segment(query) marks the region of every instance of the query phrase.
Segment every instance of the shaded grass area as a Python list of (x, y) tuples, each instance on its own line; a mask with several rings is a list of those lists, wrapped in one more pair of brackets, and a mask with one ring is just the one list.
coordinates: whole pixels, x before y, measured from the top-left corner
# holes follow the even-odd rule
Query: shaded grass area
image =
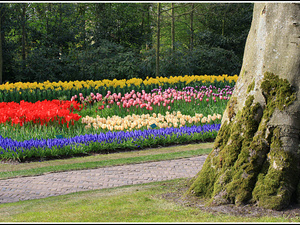
[(63, 160), (55, 160), (40, 162), (36, 162), (12, 164), (0, 164), (0, 179), (24, 176), (32, 176), (46, 173), (85, 169), (90, 169), (108, 166), (122, 165), (129, 164), (156, 161), (167, 160), (190, 157), (204, 154), (208, 154), (211, 150), (213, 143), (202, 143), (200, 144), (194, 144), (179, 146), (175, 146), (160, 148), (156, 148), (137, 151), (108, 154), (99, 154), (92, 156), (72, 158)]
[(196, 207), (191, 207), (184, 204), (180, 204), (162, 197), (164, 195), (181, 192), (185, 189), (187, 179), (175, 179), (175, 180), (136, 185), (125, 186), (116, 188), (79, 192), (60, 196), (50, 197), (44, 199), (30, 200), (13, 203), (0, 204), (0, 222), (299, 222), (299, 217), (290, 218), (287, 216), (264, 216), (260, 217), (248, 216), (235, 216), (224, 213), (213, 213), (202, 210)]

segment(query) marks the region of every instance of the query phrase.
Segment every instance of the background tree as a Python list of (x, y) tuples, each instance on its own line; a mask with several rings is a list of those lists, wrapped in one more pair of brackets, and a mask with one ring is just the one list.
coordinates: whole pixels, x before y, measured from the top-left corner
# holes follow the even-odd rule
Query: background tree
[(0, 4), (0, 84), (2, 84), (2, 79), (3, 63), (3, 58), (2, 43), (2, 20), (4, 12), (4, 5), (2, 4)]
[[(160, 60), (156, 64), (157, 20), (157, 3), (4, 3), (5, 17), (2, 12), (2, 30), (3, 80), (12, 82), (23, 81), (59, 81), (95, 79), (120, 79), (134, 77), (142, 78), (160, 76), (204, 74), (224, 74), (233, 75), (239, 72), (242, 62), (242, 55), (247, 34), (250, 27), (252, 15), (252, 4), (236, 3), (217, 4), (213, 3), (161, 3), (159, 56)], [(156, 66), (159, 62), (159, 69), (156, 74)], [(170, 31), (172, 26), (175, 31)], [(222, 15), (226, 12), (226, 18)]]
[(161, 10), (161, 6), (160, 4), (162, 3), (157, 3), (157, 34), (156, 51), (156, 73), (155, 71), (156, 76), (159, 76), (159, 62), (160, 58), (159, 60), (160, 46), (160, 22)]
[(225, 204), (232, 203), (236, 204), (255, 203), (262, 207), (280, 210), (292, 203), (296, 198), (300, 203), (300, 186), (299, 182), (300, 162), (300, 100), (300, 53), (299, 48), (300, 26), (300, 3), (255, 3), (251, 28), (247, 39), (242, 68), (232, 96), (223, 115), (222, 124), (215, 141), (213, 149), (206, 160), (203, 168), (194, 179), (189, 191), (199, 196), (209, 197), (212, 204)]

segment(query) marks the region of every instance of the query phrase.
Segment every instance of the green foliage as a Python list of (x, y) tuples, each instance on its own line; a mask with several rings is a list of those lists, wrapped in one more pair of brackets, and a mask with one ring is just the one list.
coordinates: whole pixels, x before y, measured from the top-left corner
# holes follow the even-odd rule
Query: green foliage
[(202, 14), (199, 18), (201, 21), (204, 28), (196, 32), (196, 44), (199, 45), (208, 44), (209, 46), (216, 47), (218, 46), (227, 50), (233, 50), (238, 57), (242, 60), (246, 40), (251, 24), (253, 7), (253, 3), (247, 3), (243, 4), (237, 3), (214, 3), (210, 4), (203, 4), (201, 12)]
[[(3, 81), (17, 82), (22, 81), (43, 81), (103, 79), (103, 78), (118, 79), (137, 77), (143, 78), (155, 76), (156, 20), (156, 6), (152, 3), (21, 3), (6, 3), (2, 5), (3, 10), (1, 31), (2, 35), (3, 59)], [(251, 22), (253, 4), (215, 3), (194, 3), (194, 11), (191, 3), (175, 3), (175, 51), (171, 51), (171, 30), (170, 3), (162, 3), (160, 50), (160, 76), (166, 76), (188, 74), (217, 74), (238, 74), (242, 61), (244, 46)], [(193, 30), (191, 30), (191, 13), (193, 13)], [(191, 39), (193, 33), (193, 48), (191, 48)]]
[(110, 42), (106, 40), (103, 40), (101, 46), (87, 50), (81, 50), (77, 49), (71, 50), (68, 55), (62, 55), (59, 57), (48, 57), (49, 54), (53, 54), (59, 50), (55, 47), (49, 48), (43, 46), (32, 50), (24, 62), (26, 66), (20, 75), (16, 75), (17, 81), (33, 81), (42, 82), (47, 80), (56, 81), (84, 80), (121, 79), (129, 79), (138, 76), (137, 71), (137, 60), (133, 51), (125, 51), (125, 47)]
[[(173, 53), (170, 48), (161, 53), (160, 70), (160, 76), (166, 77), (167, 76), (191, 75), (208, 74), (206, 75), (221, 74), (225, 74), (234, 75), (239, 73), (240, 65), (241, 65), (238, 58), (233, 51), (226, 50), (219, 47), (210, 47), (206, 45), (195, 47), (192, 51), (182, 48), (182, 45), (180, 49), (179, 46)], [(142, 62), (139, 64), (141, 73), (145, 76), (155, 76), (155, 51), (151, 50), (146, 52)]]
[[(76, 50), (72, 53), (71, 62), (76, 63), (76, 68), (78, 68), (76, 79), (81, 80), (86, 80), (93, 79), (91, 80), (114, 79), (129, 79), (138, 76), (137, 70), (137, 66), (138, 62), (136, 56), (136, 54), (132, 51), (128, 51), (122, 46), (118, 44), (110, 42), (106, 40), (102, 40), (100, 46), (96, 48), (92, 48), (89, 50), (84, 50), (80, 51)], [(76, 73), (71, 75), (73, 80)]]

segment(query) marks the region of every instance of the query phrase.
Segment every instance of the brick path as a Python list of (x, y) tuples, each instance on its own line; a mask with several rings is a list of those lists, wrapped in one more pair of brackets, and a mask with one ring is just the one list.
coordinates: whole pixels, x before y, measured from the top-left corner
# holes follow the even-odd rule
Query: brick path
[(31, 199), (45, 198), (51, 196), (63, 195), (69, 193), (88, 190), (92, 190), (137, 184), (147, 183), (157, 181), (169, 180), (179, 178), (187, 178), (195, 176), (202, 167), (207, 155), (202, 156), (164, 161), (116, 166), (104, 167), (96, 169), (80, 170), (64, 172), (52, 173), (36, 176), (15, 178), (0, 180), (0, 203), (14, 202)]

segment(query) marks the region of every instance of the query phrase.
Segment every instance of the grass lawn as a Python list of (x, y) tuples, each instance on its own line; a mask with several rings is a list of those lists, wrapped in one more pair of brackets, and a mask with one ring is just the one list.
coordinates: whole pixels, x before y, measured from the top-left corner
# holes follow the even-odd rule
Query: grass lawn
[[(187, 179), (176, 179), (171, 181), (155, 182), (145, 184), (125, 186), (114, 188), (80, 192), (40, 199), (9, 203), (0, 204), (0, 222), (300, 222), (299, 217), (290, 217), (285, 215), (277, 216), (234, 216), (230, 214), (204, 211), (192, 205), (179, 203), (163, 196), (168, 196), (174, 194), (178, 196), (182, 196), (186, 187), (186, 183)], [(63, 171), (86, 168), (95, 168), (103, 166), (121, 165), (128, 163), (135, 163), (187, 157), (210, 153), (213, 143), (202, 143), (162, 148), (148, 149), (140, 151), (124, 152), (102, 155), (38, 162), (14, 164), (0, 164), (0, 176), (2, 180), (10, 177), (35, 175), (47, 172)]]
[(81, 192), (35, 200), (30, 200), (14, 203), (0, 204), (0, 222), (299, 222), (299, 218), (290, 218), (286, 216), (274, 217), (248, 217), (236, 216), (220, 213), (213, 213), (205, 212), (195, 207), (188, 207), (163, 198), (162, 195), (167, 193), (178, 192), (185, 184), (186, 179), (177, 179), (175, 180), (138, 185), (126, 186), (115, 188)]

